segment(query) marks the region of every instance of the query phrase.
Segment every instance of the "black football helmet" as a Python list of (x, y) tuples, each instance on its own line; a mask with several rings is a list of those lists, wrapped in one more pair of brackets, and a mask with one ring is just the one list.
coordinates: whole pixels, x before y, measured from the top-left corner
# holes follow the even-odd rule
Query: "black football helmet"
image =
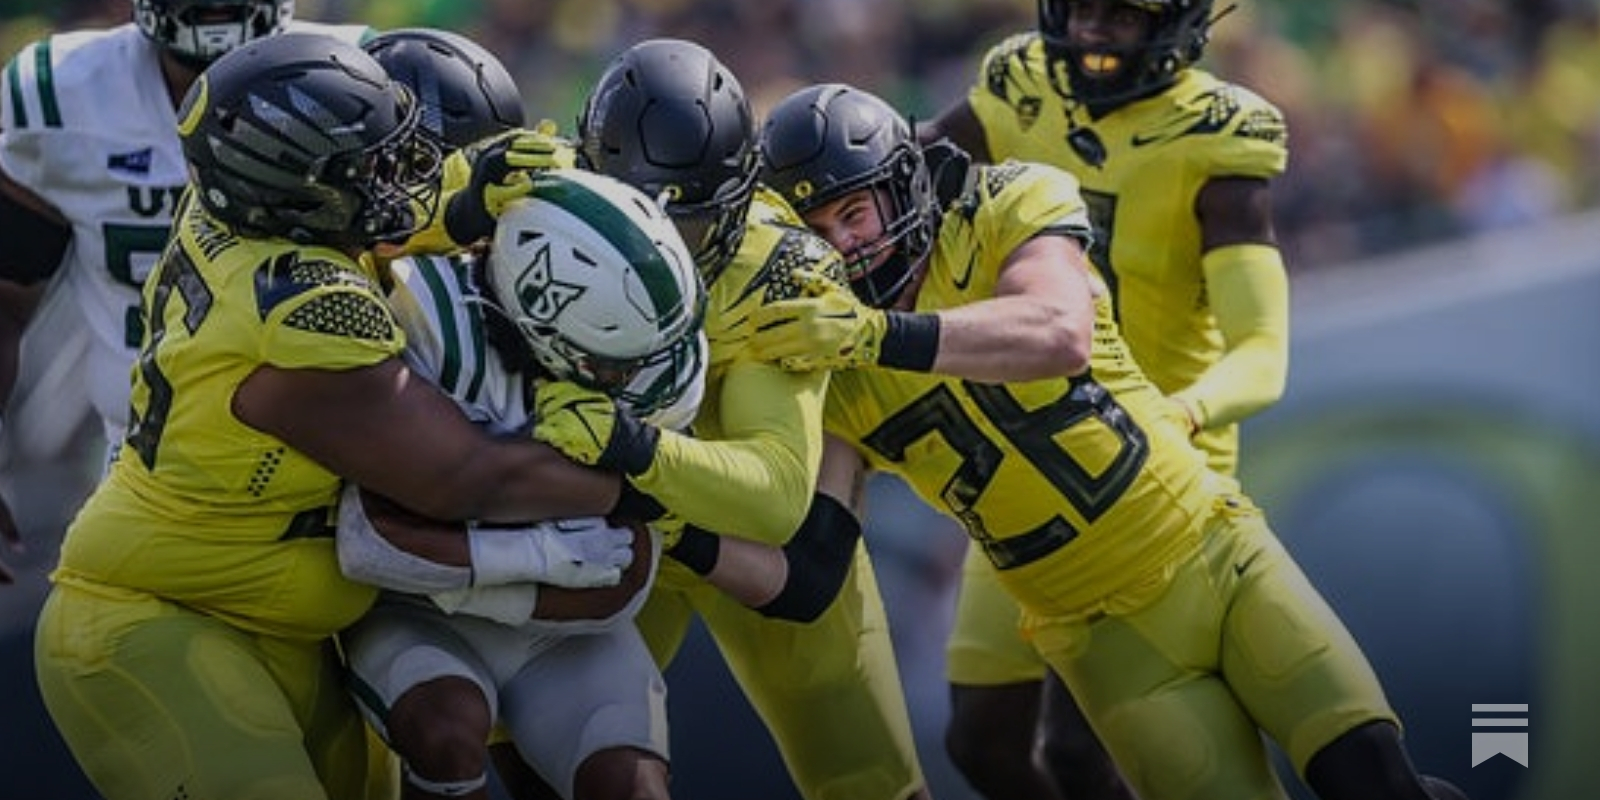
[(1090, 76), (1084, 69), (1084, 59), (1090, 52), (1070, 39), (1068, 32), (1069, 8), (1077, 0), (1038, 0), (1038, 24), (1045, 51), (1050, 78), (1058, 93), (1080, 100), (1095, 114), (1150, 95), (1174, 83), (1181, 71), (1199, 60), (1209, 39), (1213, 0), (1122, 0), (1126, 4), (1150, 13), (1154, 18), (1149, 35), (1141, 45), (1126, 52), (1114, 53), (1124, 65), (1111, 77)]
[(578, 122), (580, 165), (629, 183), (662, 203), (693, 253), (705, 284), (711, 284), (736, 254), (742, 239), (759, 163), (753, 114), (737, 78), (704, 47), (684, 40), (654, 39), (634, 45), (612, 61), (587, 99)]
[(141, 31), (163, 49), (190, 66), (201, 68), (244, 43), (281, 32), (293, 16), (294, 0), (134, 0), (134, 20)]
[(420, 112), (408, 89), (391, 79), (371, 56), (357, 46), (329, 36), (287, 33), (252, 42), (218, 59), (191, 87), (179, 110), (179, 134), (196, 198), (217, 220), (246, 235), (284, 237), (302, 243), (358, 248), (412, 234), (428, 222), (437, 205), (441, 156), (438, 145), (419, 131)]
[(493, 135), (525, 125), (524, 107), (517, 85), (501, 61), (477, 43), (455, 33), (438, 29), (410, 28), (385, 32), (362, 45), (392, 78), (408, 86), (421, 108), (421, 127), (447, 150), (456, 150)]
[[(776, 104), (767, 118), (760, 141), (763, 163), (761, 181), (781, 194), (802, 215), (855, 191), (871, 187), (885, 229), (882, 238), (844, 256), (847, 276), (854, 292), (864, 303), (883, 308), (892, 304), (929, 255), (937, 228), (939, 209), (928, 168), (909, 123), (881, 98), (845, 84), (818, 84), (797, 91)], [(893, 246), (895, 253), (874, 269), (870, 265), (879, 254)]]

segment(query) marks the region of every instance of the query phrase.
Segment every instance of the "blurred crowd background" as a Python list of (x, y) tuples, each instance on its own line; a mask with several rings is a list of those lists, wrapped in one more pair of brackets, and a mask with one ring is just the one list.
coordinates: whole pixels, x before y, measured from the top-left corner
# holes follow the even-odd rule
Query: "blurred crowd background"
[[(1216, 26), (1205, 66), (1261, 93), (1284, 109), (1290, 123), (1292, 164), (1278, 191), (1279, 223), (1291, 270), (1306, 271), (1479, 232), (1500, 230), (1600, 205), (1600, 0), (1244, 0)], [(885, 95), (914, 117), (928, 118), (966, 89), (984, 49), (1036, 22), (1032, 0), (334, 0), (299, 0), (297, 16), (320, 21), (361, 21), (379, 28), (425, 25), (454, 29), (484, 44), (513, 68), (533, 116), (551, 118), (570, 131), (585, 92), (612, 55), (638, 39), (664, 35), (695, 39), (715, 51), (739, 76), (759, 112), (800, 84), (821, 80), (846, 80)], [(121, 23), (130, 17), (129, 0), (0, 0), (0, 49), (9, 54), (48, 30)]]

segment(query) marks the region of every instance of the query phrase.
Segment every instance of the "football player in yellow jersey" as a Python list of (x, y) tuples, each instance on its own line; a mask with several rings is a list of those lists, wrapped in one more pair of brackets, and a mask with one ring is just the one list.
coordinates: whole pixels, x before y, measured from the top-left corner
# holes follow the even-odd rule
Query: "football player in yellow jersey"
[[(661, 664), (670, 662), (696, 614), (710, 631), (736, 680), (770, 731), (801, 795), (809, 800), (900, 800), (927, 797), (882, 605), (855, 514), (860, 485), (819, 476), (826, 372), (791, 372), (749, 351), (753, 315), (800, 290), (794, 274), (803, 269), (837, 272), (839, 255), (805, 226), (780, 198), (755, 184), (758, 161), (754, 118), (736, 77), (705, 48), (685, 40), (656, 39), (634, 45), (612, 62), (591, 92), (580, 121), (580, 163), (640, 188), (663, 202), (694, 253), (709, 295), (705, 323), (711, 354), (703, 403), (693, 425), (693, 435), (727, 454), (711, 463), (685, 456), (683, 436), (646, 427), (617, 412), (608, 399), (540, 388), (538, 435), (582, 462), (615, 468), (691, 526), (671, 546), (638, 623)], [(738, 537), (786, 549), (819, 533), (835, 538), (825, 549), (842, 550), (848, 570), (827, 590), (783, 591), (757, 609), (707, 579), (727, 568)]]
[[(851, 292), (818, 275), (804, 297), (757, 309), (753, 351), (797, 369), (834, 369), (824, 421), (830, 436), (852, 446), (859, 466), (899, 474), (925, 501), (959, 521), (1023, 612), (1023, 632), (1068, 686), (1139, 796), (1146, 800), (1284, 797), (1261, 737), (1271, 735), (1323, 799), (1462, 797), (1452, 786), (1415, 774), (1400, 742), (1398, 724), (1364, 655), (1233, 480), (1209, 469), (1165, 395), (1143, 376), (1117, 329), (1109, 293), (1080, 248), (1090, 231), (1086, 209), (1071, 175), (1047, 165), (1009, 161), (967, 172), (959, 159), (943, 162), (935, 180), (905, 121), (880, 99), (847, 86), (830, 83), (801, 90), (774, 107), (762, 132), (763, 178), (845, 255)], [(941, 210), (934, 186), (957, 189)]]
[[(1077, 176), (1098, 236), (1088, 255), (1111, 288), (1113, 309), (1129, 349), (1151, 381), (1177, 406), (1214, 469), (1233, 475), (1238, 447), (1238, 421), (1274, 403), (1283, 393), (1287, 371), (1288, 287), (1272, 224), (1270, 185), (1287, 163), (1285, 124), (1279, 111), (1257, 95), (1192, 66), (1201, 54), (1213, 20), (1212, 2), (1161, 0), (1039, 0), (1039, 31), (1012, 37), (989, 51), (967, 96), (917, 132), (925, 143), (947, 136), (982, 162), (1012, 158), (1053, 164)], [(1031, 738), (1034, 707), (1043, 721), (1038, 730), (1057, 782), (1069, 797), (1118, 798), (1128, 794), (1057, 680), (1039, 689), (1046, 672), (1020, 640), (1000, 641), (1007, 628), (992, 621), (1017, 613), (981, 565), (972, 564), (962, 588), (956, 626), (948, 654), (954, 706), (947, 738), (954, 761), (992, 798), (1012, 796), (1045, 776), (998, 741)], [(973, 657), (1009, 645), (1011, 657)]]
[[(71, 436), (84, 420), (96, 419), (113, 450), (127, 427), (129, 371), (139, 345), (139, 288), (164, 245), (186, 177), (175, 125), (177, 106), (201, 71), (218, 57), (253, 40), (283, 32), (314, 32), (359, 41), (373, 33), (365, 25), (324, 25), (296, 18), (294, 4), (285, 0), (131, 0), (127, 22), (106, 28), (55, 32), (6, 57), (0, 100), (0, 391), (12, 427), (0, 426), (0, 543), (15, 535), (4, 493), (13, 489), (12, 478), (46, 466), (57, 479), (41, 497), (23, 497), (16, 525), (47, 526), (52, 542), (103, 471), (107, 457), (87, 455)], [(81, 447), (105, 446), (88, 440)], [(82, 469), (60, 469), (67, 462)]]
[[(439, 189), (437, 144), (417, 134), (420, 113), (411, 96), (359, 47), (324, 35), (279, 34), (234, 50), (213, 64), (185, 97), (178, 129), (193, 181), (176, 218), (174, 237), (144, 288), (146, 335), (134, 370), (130, 430), (115, 462), (67, 533), (36, 635), (35, 656), (41, 692), (54, 722), (97, 790), (111, 800), (191, 798), (351, 798), (363, 796), (367, 761), (361, 721), (339, 678), (331, 636), (367, 610), (376, 590), (341, 576), (332, 536), (332, 514), (343, 479), (359, 483), (436, 518), (509, 522), (630, 511), (634, 495), (614, 476), (575, 465), (549, 447), (525, 438), (495, 438), (467, 420), (450, 398), (411, 372), (399, 355), (405, 342), (382, 293), (388, 278), (359, 256), (378, 241), (400, 239), (429, 222)], [(471, 543), (462, 536), (439, 544), (465, 560)], [(475, 174), (472, 209), (482, 214), (486, 179)]]

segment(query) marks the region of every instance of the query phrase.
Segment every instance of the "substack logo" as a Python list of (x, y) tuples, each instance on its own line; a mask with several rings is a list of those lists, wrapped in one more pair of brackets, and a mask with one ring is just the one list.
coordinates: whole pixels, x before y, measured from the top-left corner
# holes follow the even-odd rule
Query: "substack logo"
[[(1529, 767), (1528, 704), (1472, 704), (1472, 754), (1471, 766), (1475, 767), (1498, 754), (1503, 754), (1524, 767)], [(1487, 728), (1499, 730), (1478, 730)]]

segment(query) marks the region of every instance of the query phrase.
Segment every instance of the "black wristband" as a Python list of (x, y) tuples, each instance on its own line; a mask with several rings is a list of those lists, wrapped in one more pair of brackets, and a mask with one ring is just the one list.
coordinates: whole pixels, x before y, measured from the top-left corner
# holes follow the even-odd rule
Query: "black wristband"
[(931, 370), (937, 358), (939, 343), (940, 319), (937, 314), (894, 311), (886, 311), (887, 326), (877, 362), (881, 366), (908, 371), (927, 372)]
[(654, 461), (660, 438), (660, 430), (653, 425), (639, 420), (619, 407), (614, 412), (614, 429), (606, 447), (598, 457), (596, 465), (604, 469), (617, 470), (629, 476), (637, 476), (648, 470)]
[(685, 525), (676, 544), (667, 550), (666, 554), (683, 564), (697, 574), (703, 577), (709, 574), (715, 566), (720, 554), (720, 536), (691, 525)]
[(656, 499), (634, 487), (630, 481), (624, 479), (621, 483), (621, 491), (616, 503), (608, 514), (607, 518), (630, 522), (650, 523), (666, 515), (666, 508)]

